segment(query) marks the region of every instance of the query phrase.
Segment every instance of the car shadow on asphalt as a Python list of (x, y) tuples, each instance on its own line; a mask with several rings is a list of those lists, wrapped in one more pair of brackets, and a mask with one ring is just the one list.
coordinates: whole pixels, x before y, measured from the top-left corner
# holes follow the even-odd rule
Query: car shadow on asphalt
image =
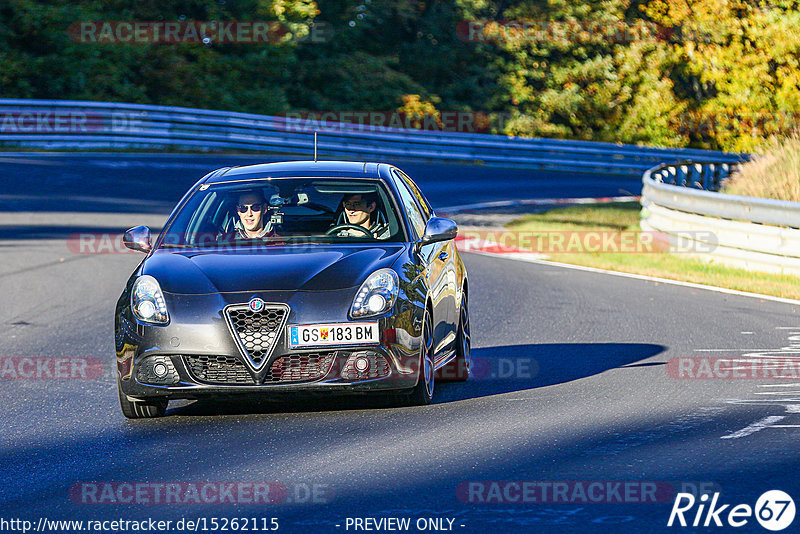
[(657, 355), (667, 349), (662, 345), (638, 343), (546, 343), (540, 344), (511, 345), (479, 348), (472, 351), (473, 365), (470, 379), (463, 383), (440, 383), (434, 402), (442, 403), (539, 388), (572, 381), (601, 373), (610, 369), (629, 366)]
[[(610, 369), (627, 366), (647, 359), (664, 351), (665, 347), (660, 345), (635, 343), (553, 343), (501, 346), (473, 349), (473, 368), (471, 377), (465, 382), (442, 382), (437, 384), (433, 403), (438, 404), (537, 388), (568, 382), (601, 373)], [(294, 395), (267, 400), (255, 397), (245, 397), (225, 399), (205, 399), (171, 406), (167, 416), (206, 416), (336, 411), (397, 408), (404, 404), (398, 399), (379, 396), (365, 396)]]
[(308, 395), (299, 394), (292, 396), (287, 395), (267, 400), (254, 396), (242, 396), (227, 398), (202, 399), (177, 403), (171, 403), (166, 415), (193, 417), (296, 413), (304, 413), (361, 410), (369, 410), (395, 408), (402, 405), (401, 401), (396, 398), (363, 395), (353, 396), (332, 395), (328, 396)]

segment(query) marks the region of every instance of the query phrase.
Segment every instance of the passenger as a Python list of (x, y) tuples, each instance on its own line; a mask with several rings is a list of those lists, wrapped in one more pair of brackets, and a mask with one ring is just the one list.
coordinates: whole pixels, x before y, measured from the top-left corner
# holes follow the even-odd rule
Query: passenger
[(225, 232), (218, 234), (217, 241), (226, 241), (246, 239), (255, 239), (272, 236), (274, 234), (271, 222), (265, 219), (267, 205), (263, 195), (259, 190), (243, 191), (238, 196), (236, 207), (236, 211), (238, 218), (234, 223), (234, 230), (230, 232)]
[(240, 221), (235, 226), (241, 239), (252, 239), (264, 237), (270, 235), (272, 229), (269, 221), (264, 222), (264, 214), (266, 206), (266, 202), (263, 194), (259, 191), (248, 191), (240, 194), (236, 208)]

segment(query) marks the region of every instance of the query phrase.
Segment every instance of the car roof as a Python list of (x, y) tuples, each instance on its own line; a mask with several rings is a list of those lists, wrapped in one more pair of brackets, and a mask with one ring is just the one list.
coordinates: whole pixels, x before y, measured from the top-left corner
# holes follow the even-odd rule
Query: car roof
[(366, 178), (381, 179), (379, 169), (380, 163), (370, 162), (326, 161), (291, 161), (285, 162), (268, 163), (234, 167), (216, 172), (208, 176), (204, 183), (214, 183), (243, 181), (260, 178), (309, 177)]

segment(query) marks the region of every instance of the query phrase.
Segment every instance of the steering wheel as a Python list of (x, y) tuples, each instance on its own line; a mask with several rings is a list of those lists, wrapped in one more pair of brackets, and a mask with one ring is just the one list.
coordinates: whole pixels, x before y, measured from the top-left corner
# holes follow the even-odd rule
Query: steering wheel
[(366, 237), (374, 238), (370, 231), (362, 226), (351, 224), (341, 224), (333, 227), (326, 231), (326, 235), (332, 235), (336, 232), (347, 229), (357, 230), (363, 233)]

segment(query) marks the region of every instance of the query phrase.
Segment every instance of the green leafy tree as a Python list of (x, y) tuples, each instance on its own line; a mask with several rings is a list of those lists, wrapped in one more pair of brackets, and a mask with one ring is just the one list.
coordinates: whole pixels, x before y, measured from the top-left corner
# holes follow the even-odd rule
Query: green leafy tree
[(484, 24), (484, 41), (479, 44), (499, 87), (489, 102), (489, 108), (509, 115), (501, 131), (515, 135), (546, 136), (625, 142), (646, 142), (664, 145), (682, 145), (686, 139), (671, 128), (670, 117), (680, 113), (682, 105), (672, 94), (672, 81), (665, 72), (673, 58), (672, 49), (642, 17), (636, 5), (624, 0), (596, 0), (578, 3), (557, 0), (517, 3), (461, 0), (465, 20), (479, 23), (487, 19), (500, 22)]
[(758, 147), (765, 136), (788, 133), (797, 126), (797, 114), (800, 102), (800, 34), (797, 30), (800, 19), (800, 1), (767, 2), (756, 0), (701, 0), (697, 1), (653, 0), (645, 9), (649, 16), (663, 24), (679, 28), (686, 39), (678, 50), (680, 68), (673, 73), (678, 93), (685, 97), (689, 105), (685, 123), (691, 127), (692, 141), (696, 145), (735, 150), (750, 150)]

